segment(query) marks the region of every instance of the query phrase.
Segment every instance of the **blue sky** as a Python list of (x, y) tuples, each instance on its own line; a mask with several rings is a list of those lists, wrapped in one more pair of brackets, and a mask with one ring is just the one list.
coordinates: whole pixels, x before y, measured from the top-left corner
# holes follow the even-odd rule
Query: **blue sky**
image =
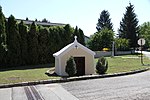
[(150, 21), (150, 0), (0, 0), (0, 4), (2, 7), (5, 17), (9, 17), (10, 15), (11, 14), (15, 16), (15, 18), (21, 19), (25, 19), (27, 16), (30, 20), (34, 20), (36, 19), (41, 20), (44, 18), (48, 19), (51, 22), (58, 23), (62, 23), (69, 24), (73, 27), (77, 26), (83, 30), (85, 34), (85, 35), (89, 36), (93, 34), (97, 31), (96, 29), (96, 25), (98, 21), (98, 19), (102, 10), (106, 10), (110, 13), (110, 17), (113, 24), (113, 27), (116, 33), (118, 29), (120, 24), (119, 24), (124, 14), (126, 9), (125, 9), (129, 4), (129, 2), (135, 6), (134, 10), (137, 15), (137, 17), (139, 21), (139, 25), (145, 22)]

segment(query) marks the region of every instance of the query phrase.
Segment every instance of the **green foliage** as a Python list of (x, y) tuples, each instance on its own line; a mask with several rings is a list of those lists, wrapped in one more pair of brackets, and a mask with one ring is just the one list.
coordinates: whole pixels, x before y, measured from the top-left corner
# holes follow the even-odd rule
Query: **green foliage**
[(144, 38), (146, 41), (145, 45), (143, 46), (146, 48), (150, 48), (150, 22), (146, 22), (141, 25), (140, 26), (139, 36), (140, 38)]
[(67, 62), (66, 66), (66, 70), (65, 68), (66, 73), (70, 76), (74, 76), (77, 72), (76, 68), (76, 64), (73, 57), (71, 57), (67, 60), (66, 64)]
[(109, 18), (110, 16), (109, 12), (107, 10), (103, 10), (100, 15), (100, 19), (99, 17), (98, 22), (96, 27), (97, 31), (100, 31), (105, 28), (109, 28), (108, 29), (113, 31), (113, 24), (111, 23), (111, 19)]
[(99, 32), (95, 33), (90, 39), (88, 43), (89, 48), (95, 51), (99, 51), (103, 49), (104, 48), (109, 48), (110, 49), (112, 45), (112, 43), (114, 39), (114, 32), (113, 31), (106, 28), (103, 29)]
[(38, 50), (38, 32), (37, 27), (34, 22), (33, 22), (31, 26), (30, 25), (30, 29), (28, 35), (28, 52), (30, 56), (29, 59), (29, 64), (38, 64), (38, 59), (39, 55)]
[(8, 57), (7, 59), (7, 63), (11, 66), (15, 66), (15, 65), (19, 66), (21, 63), (21, 58), (20, 54), (21, 56), (21, 51), (20, 44), (21, 38), (20, 36), (18, 27), (14, 16), (12, 15), (8, 18), (7, 29), (7, 43), (8, 53), (7, 57)]
[[(83, 45), (85, 45), (84, 34), (82, 30), (80, 28), (78, 29), (77, 25), (74, 31), (74, 35), (72, 36), (77, 36), (78, 38), (77, 37), (78, 42), (82, 44)], [(75, 38), (73, 37), (72, 37), (73, 39)]]
[(64, 30), (64, 34), (63, 38), (65, 41), (64, 42), (64, 46), (65, 46), (72, 42), (72, 38), (71, 38), (73, 34), (74, 30), (68, 23), (66, 26), (65, 24)]
[(27, 65), (28, 59), (28, 32), (27, 27), (23, 22), (22, 20), (19, 24), (19, 31), (21, 38), (20, 45), (21, 49), (21, 53), (22, 65)]
[(48, 55), (49, 51), (49, 30), (46, 28), (40, 28), (39, 30), (38, 43), (39, 57), (39, 63), (41, 64), (45, 64), (49, 62), (48, 59), (49, 61), (49, 53)]
[[(0, 66), (12, 66), (29, 65), (40, 64), (53, 63), (54, 61), (53, 53), (57, 52), (65, 46), (74, 41), (74, 35), (77, 35), (78, 37), (79, 42), (83, 44), (84, 46), (84, 34), (82, 30), (77, 28), (76, 29), (76, 30), (68, 24), (64, 26), (54, 26), (48, 27), (44, 26), (44, 29), (42, 26), (38, 25), (38, 27), (36, 26), (34, 22), (29, 26), (30, 25), (25, 25), (22, 20), (19, 24), (18, 24), (14, 16), (11, 15), (8, 19), (7, 21), (2, 11), (2, 7), (0, 5)], [(48, 22), (48, 20), (44, 19), (43, 18), (43, 22)], [(28, 18), (25, 19), (28, 20)]]
[(5, 17), (2, 11), (2, 7), (0, 5), (0, 66), (4, 64), (5, 60), (4, 61), (5, 57), (5, 53), (6, 53), (4, 46), (6, 41), (6, 37), (5, 24)]
[(116, 49), (121, 51), (128, 50), (129, 50), (129, 40), (124, 38), (116, 38), (115, 41), (115, 47), (118, 48)]
[(108, 62), (106, 58), (102, 57), (101, 56), (97, 62), (96, 67), (96, 72), (99, 74), (105, 74), (108, 68)]
[(60, 36), (60, 33), (62, 28), (61, 28), (58, 26), (53, 26), (55, 27), (50, 27), (49, 29), (49, 33), (50, 37), (49, 35), (50, 39), (49, 38), (50, 42), (51, 52), (52, 54), (56, 52), (62, 48), (62, 45), (63, 41), (62, 43), (61, 38), (64, 38)]
[(79, 35), (78, 39), (79, 37), (79, 42), (83, 45), (85, 45), (85, 41), (84, 34), (83, 30), (79, 28)]
[(119, 34), (120, 39), (121, 38), (124, 38), (129, 39), (129, 46), (133, 48), (137, 47), (137, 42), (139, 30), (138, 23), (138, 19), (135, 17), (137, 17), (135, 13), (134, 12), (134, 6), (129, 3), (129, 6), (126, 7), (126, 13), (124, 14), (124, 18), (123, 16), (121, 23), (120, 21), (120, 29), (118, 30)]
[(47, 24), (48, 21), (45, 17), (42, 21), (42, 22), (46, 22)]

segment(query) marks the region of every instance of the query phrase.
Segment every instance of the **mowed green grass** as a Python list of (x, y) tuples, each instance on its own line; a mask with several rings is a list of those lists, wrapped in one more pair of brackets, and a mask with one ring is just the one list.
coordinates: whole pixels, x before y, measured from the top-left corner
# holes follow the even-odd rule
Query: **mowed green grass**
[[(0, 71), (0, 84), (6, 84), (22, 82), (33, 81), (45, 80), (50, 79), (58, 79), (61, 77), (55, 76), (47, 76), (45, 73), (46, 71), (50, 69), (54, 69), (54, 67), (40, 68), (32, 68), (34, 67), (30, 68), (14, 69), (3, 70), (5, 71)], [(106, 57), (108, 61), (109, 65), (108, 69), (107, 74), (115, 73), (126, 72), (135, 70), (142, 69), (150, 67), (150, 66), (143, 66), (140, 61), (140, 57), (137, 55), (126, 55), (124, 56), (108, 57)], [(150, 64), (150, 59), (144, 57), (144, 60), (143, 60), (145, 64)], [(95, 59), (95, 63), (96, 63), (98, 59)]]
[(43, 80), (60, 78), (61, 77), (56, 77), (52, 76), (52, 77), (46, 75), (45, 72), (51, 68), (36, 68), (34, 69), (28, 69), (12, 70), (4, 71), (0, 71), (0, 84), (16, 83), (20, 82), (35, 81)]
[[(109, 57), (106, 57), (108, 61), (108, 71), (105, 73), (109, 74), (113, 73), (126, 72), (136, 70), (142, 69), (150, 67), (150, 66), (144, 66), (141, 64), (140, 57), (139, 55), (126, 55), (124, 56)], [(150, 59), (145, 57), (144, 57), (143, 61), (145, 65), (150, 64)], [(98, 60), (97, 58), (96, 61)]]

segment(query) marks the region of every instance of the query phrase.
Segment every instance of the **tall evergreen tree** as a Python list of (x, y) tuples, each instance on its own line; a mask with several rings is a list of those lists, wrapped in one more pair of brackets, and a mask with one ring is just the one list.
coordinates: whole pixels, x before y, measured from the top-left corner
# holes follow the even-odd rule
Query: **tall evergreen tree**
[(17, 66), (21, 64), (21, 55), (20, 44), (20, 40), (21, 40), (19, 32), (17, 23), (16, 22), (15, 18), (12, 14), (8, 19), (7, 28), (7, 41), (8, 55), (8, 61), (7, 61), (10, 66)]
[(38, 64), (38, 58), (39, 60), (38, 56), (39, 58), (38, 47), (38, 32), (37, 27), (35, 23), (36, 22), (33, 22), (30, 27), (30, 29), (28, 35), (28, 52), (30, 56), (29, 59), (29, 64)]
[(120, 27), (118, 31), (119, 35), (120, 38), (124, 38), (129, 39), (129, 46), (133, 48), (135, 48), (137, 45), (138, 34), (139, 32), (138, 19), (135, 17), (137, 17), (135, 13), (134, 12), (134, 6), (130, 3), (129, 2), (129, 6), (126, 7), (126, 11), (123, 18), (122, 17), (122, 21), (120, 23)]
[(77, 36), (78, 38), (77, 38), (79, 42), (79, 40), (79, 36), (80, 38), (79, 33), (77, 25), (74, 30), (73, 37), (74, 40), (74, 36)]
[(63, 42), (65, 42), (64, 45), (65, 46), (72, 42), (72, 39), (71, 38), (73, 34), (73, 30), (74, 31), (72, 27), (68, 24), (66, 26), (65, 24), (64, 31), (64, 37), (63, 37), (65, 41)]
[(53, 53), (54, 53), (60, 50), (61, 48), (62, 50), (62, 42), (64, 41), (61, 41), (61, 38), (59, 34), (60, 34), (59, 31), (58, 27), (60, 26), (53, 26), (55, 27), (50, 27), (49, 30), (49, 42), (50, 48), (49, 49), (50, 61), (53, 62), (54, 62), (54, 60)]
[[(77, 36), (78, 38), (77, 37), (78, 42), (82, 44), (83, 45), (85, 45), (84, 36), (84, 34), (82, 30), (80, 29), (78, 29), (77, 25), (74, 31), (74, 35), (72, 36)], [(75, 38), (73, 37), (72, 37), (73, 39)]]
[(22, 61), (22, 65), (27, 65), (28, 59), (28, 43), (26, 42), (28, 42), (27, 38), (28, 38), (27, 34), (28, 36), (28, 31), (27, 27), (23, 22), (22, 20), (19, 24), (19, 31), (21, 38), (20, 44), (21, 48), (21, 55)]
[(41, 27), (39, 30), (38, 43), (39, 48), (38, 46), (39, 50), (39, 61), (41, 64), (45, 64), (49, 62), (49, 53), (48, 55), (49, 51), (49, 39), (48, 41), (49, 37), (49, 33), (47, 28), (45, 28)]
[(0, 66), (3, 65), (4, 61), (5, 50), (4, 47), (6, 34), (5, 27), (5, 17), (2, 11), (2, 7), (0, 5)]
[(103, 10), (100, 15), (100, 18), (98, 18), (98, 22), (96, 27), (97, 31), (100, 31), (104, 28), (108, 28), (108, 29), (113, 31), (113, 24), (111, 22), (110, 15), (108, 11), (107, 10)]
[(62, 49), (65, 45), (65, 42), (63, 41), (66, 41), (64, 37), (65, 37), (65, 33), (63, 32), (65, 32), (63, 27), (61, 26), (59, 26), (55, 29), (57, 30), (57, 34), (55, 33), (56, 34), (59, 41), (60, 41), (59, 44), (58, 50)]
[(83, 30), (79, 28), (80, 39), (79, 37), (80, 40), (79, 40), (81, 44), (85, 45), (85, 41), (84, 34)]
[(53, 26), (55, 27), (50, 27), (49, 31), (50, 33), (50, 42), (52, 53), (59, 51), (62, 47), (62, 43), (60, 34), (59, 30), (59, 26)]

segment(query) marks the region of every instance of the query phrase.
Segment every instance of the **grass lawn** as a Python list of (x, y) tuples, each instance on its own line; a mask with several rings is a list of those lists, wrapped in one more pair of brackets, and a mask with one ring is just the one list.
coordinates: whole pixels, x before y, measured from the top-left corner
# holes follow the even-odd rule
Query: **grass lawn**
[[(35, 81), (42, 80), (53, 79), (57, 79), (61, 77), (51, 76), (47, 76), (45, 73), (46, 71), (50, 69), (54, 69), (54, 67), (41, 68), (37, 67), (39, 68), (35, 68), (31, 67), (33, 68), (22, 68), (18, 69), (14, 68), (15, 69), (9, 69), (1, 70), (0, 73), (0, 84), (19, 83), (18, 82)], [(125, 72), (134, 70), (141, 69), (145, 68), (150, 67), (150, 66), (142, 66), (140, 62), (140, 57), (137, 55), (127, 55), (123, 56), (118, 56), (111, 58), (113, 57), (107, 57), (108, 62), (109, 64), (107, 65), (109, 65), (107, 73), (109, 74), (112, 73)], [(146, 64), (150, 64), (150, 59), (144, 57), (144, 63)], [(95, 59), (95, 61), (96, 63), (98, 59)]]
[[(143, 66), (140, 61), (140, 56), (138, 55), (126, 55), (122, 56), (110, 57), (106, 57), (108, 61), (108, 67), (109, 65), (107, 73), (109, 74), (111, 73), (126, 72), (135, 70), (142, 69), (150, 67), (150, 66)], [(144, 56), (143, 62), (144, 60), (144, 64), (150, 64), (150, 59), (145, 57)], [(95, 59), (96, 62), (98, 59)]]
[(32, 68), (30, 69), (26, 69), (12, 70), (4, 71), (0, 71), (0, 84), (16, 83), (20, 82), (33, 81), (43, 80), (60, 78), (61, 77), (56, 77), (52, 76), (52, 77), (46, 75), (45, 72), (49, 69), (51, 68)]

